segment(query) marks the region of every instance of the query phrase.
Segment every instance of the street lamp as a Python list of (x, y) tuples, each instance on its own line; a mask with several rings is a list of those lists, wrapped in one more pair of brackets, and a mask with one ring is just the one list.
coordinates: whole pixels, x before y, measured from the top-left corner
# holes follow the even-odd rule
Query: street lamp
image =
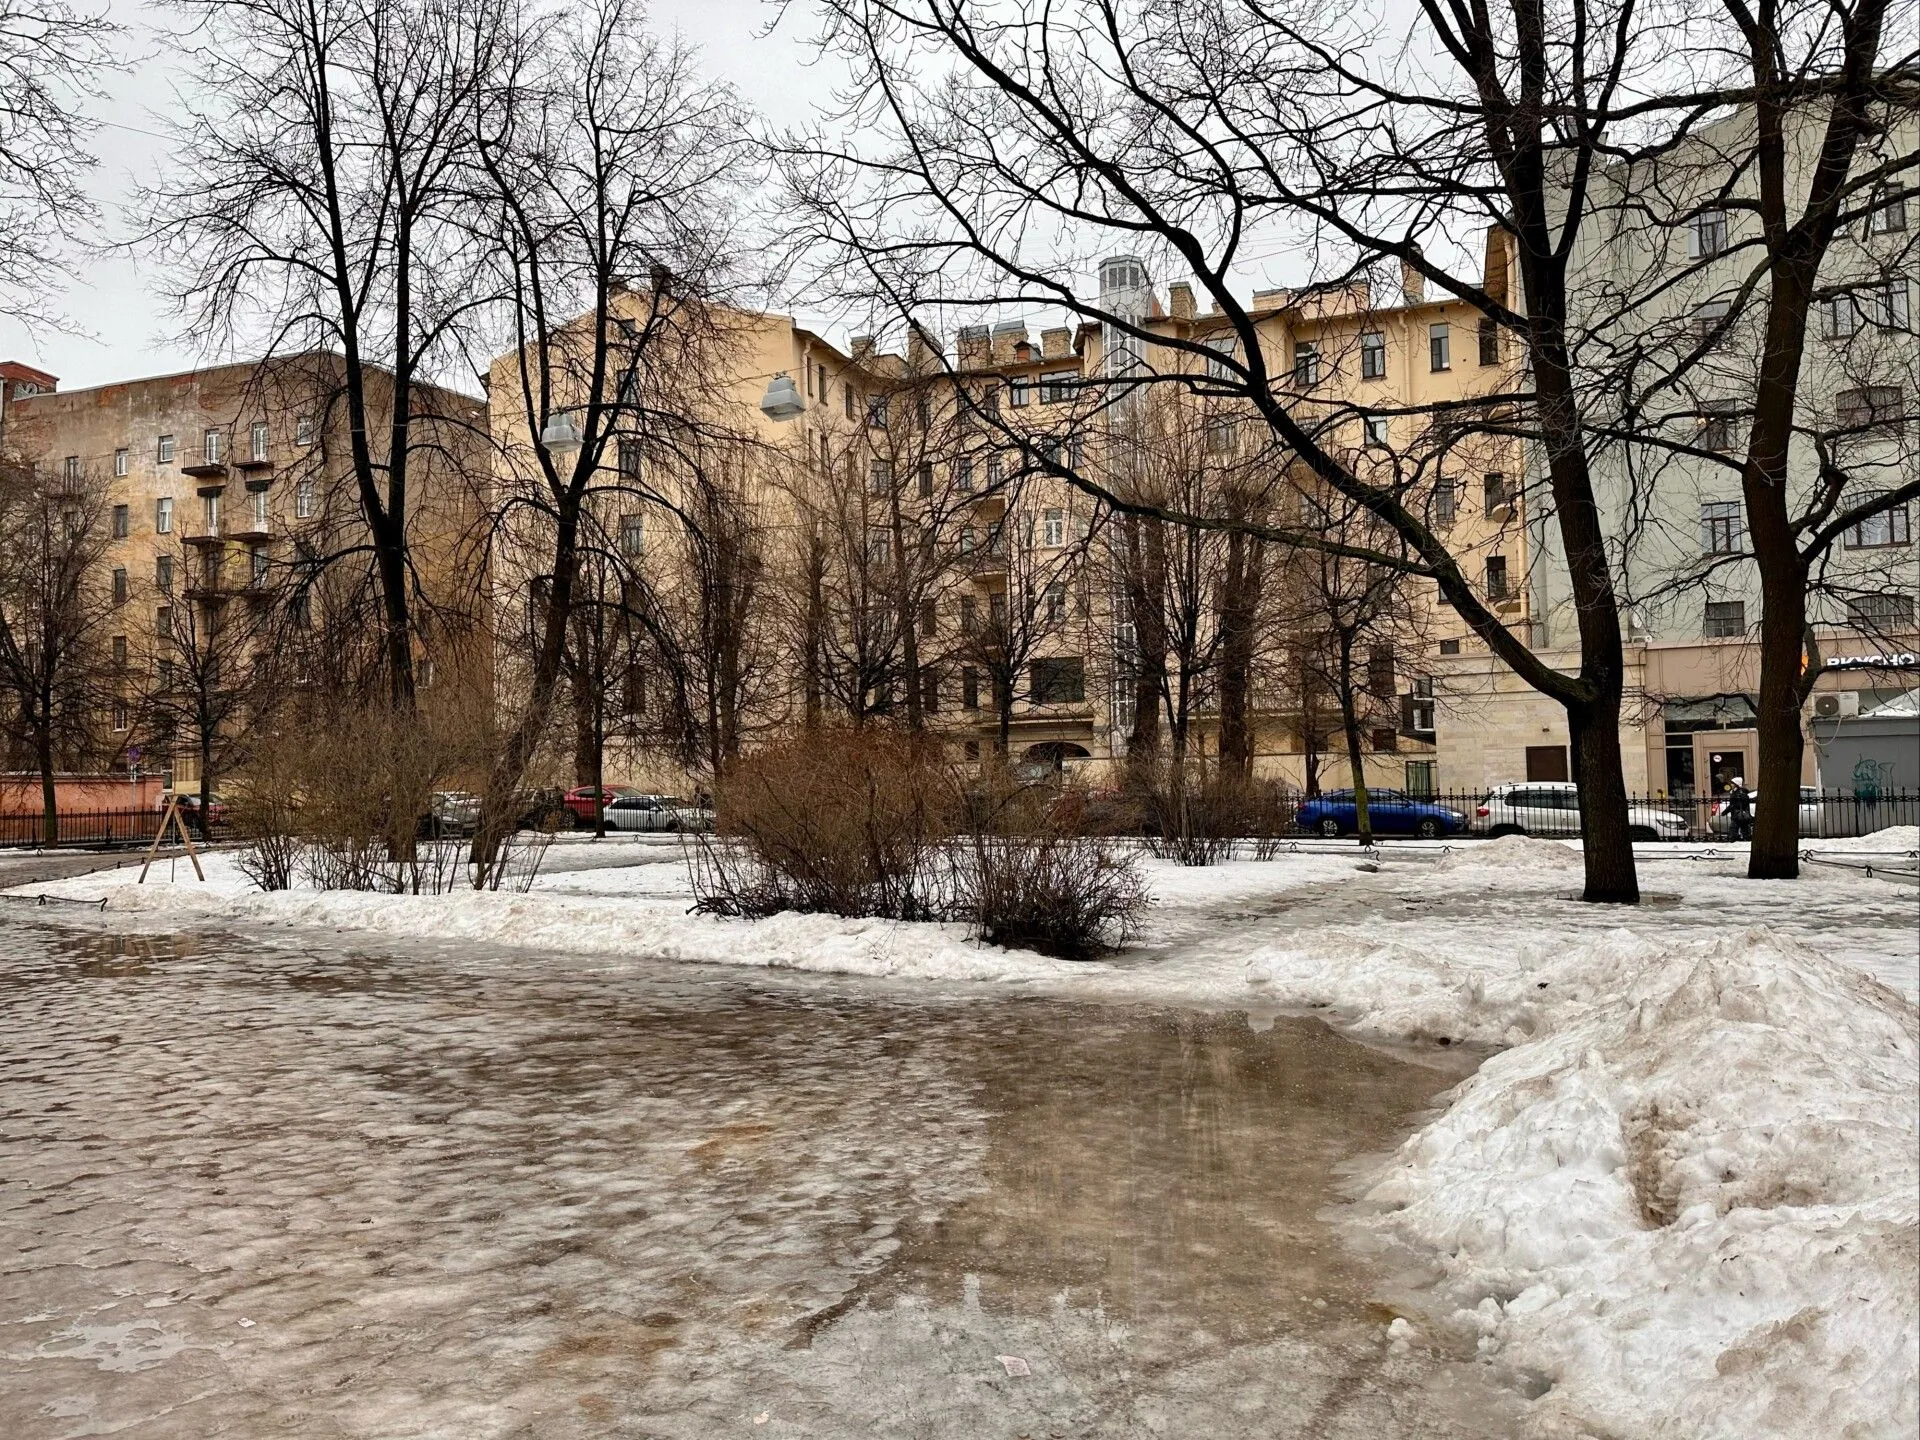
[(557, 410), (551, 414), (540, 434), (540, 445), (557, 459), (564, 460), (581, 448), (582, 438), (579, 430), (565, 410)]
[(793, 381), (786, 372), (779, 372), (772, 379), (760, 404), (761, 411), (771, 420), (784, 423), (792, 420), (804, 413), (806, 406)]

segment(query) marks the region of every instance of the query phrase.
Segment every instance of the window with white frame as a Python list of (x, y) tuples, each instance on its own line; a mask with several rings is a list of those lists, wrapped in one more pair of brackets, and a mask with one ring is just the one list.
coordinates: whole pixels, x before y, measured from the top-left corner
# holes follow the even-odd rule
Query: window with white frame
[(1067, 586), (1062, 582), (1056, 581), (1047, 585), (1044, 592), (1044, 615), (1046, 623), (1055, 624), (1063, 622), (1067, 615)]
[(268, 492), (264, 490), (250, 491), (249, 495), (251, 514), (251, 527), (255, 532), (264, 533), (269, 530), (269, 501)]
[(169, 534), (172, 528), (174, 502), (171, 497), (158, 497), (155, 502), (155, 531), (159, 534)]
[(269, 427), (266, 421), (256, 421), (250, 427), (250, 449), (252, 462), (265, 463), (269, 457)]
[(1735, 402), (1728, 400), (1702, 401), (1700, 414), (1698, 442), (1701, 448), (1716, 452), (1728, 452), (1734, 448), (1734, 422), (1738, 408)]
[(1737, 638), (1745, 635), (1746, 627), (1744, 602), (1739, 600), (1726, 601), (1707, 601), (1704, 606), (1703, 623), (1703, 634), (1705, 638)]
[(1450, 335), (1450, 324), (1442, 322), (1431, 324), (1429, 328), (1429, 344), (1430, 370), (1436, 372), (1446, 371), (1451, 368)]
[(1700, 211), (1693, 219), (1690, 229), (1690, 255), (1694, 258), (1709, 258), (1725, 251), (1728, 246), (1727, 212), (1718, 208)]
[(1234, 340), (1229, 337), (1203, 341), (1210, 353), (1206, 360), (1206, 374), (1208, 378), (1219, 381), (1227, 381), (1236, 377), (1231, 363), (1237, 348)]
[(1064, 510), (1059, 508), (1044, 509), (1042, 516), (1041, 535), (1041, 545), (1050, 548), (1057, 548), (1066, 544), (1066, 526)]
[(1841, 428), (1851, 430), (1876, 428), (1898, 430), (1904, 426), (1904, 401), (1902, 388), (1898, 386), (1870, 386), (1836, 393), (1834, 404), (1836, 419)]
[(1075, 370), (1056, 370), (1044, 373), (1039, 377), (1040, 403), (1044, 405), (1064, 403), (1072, 399), (1079, 378)]
[(1868, 235), (1905, 232), (1908, 227), (1909, 194), (1897, 194), (1883, 199), (1869, 212), (1866, 228)]
[(619, 548), (622, 554), (631, 557), (642, 555), (644, 548), (644, 512), (625, 512), (620, 515), (619, 530)]
[(203, 506), (204, 534), (211, 537), (217, 537), (220, 533), (220, 495), (216, 492), (203, 495)]
[(222, 446), (222, 435), (220, 429), (208, 428), (203, 433), (203, 453), (204, 461), (208, 466), (221, 464)]
[(157, 437), (156, 444), (156, 464), (165, 465), (174, 463), (176, 454), (176, 440), (173, 434), (162, 434)]
[(1390, 442), (1390, 423), (1387, 416), (1368, 416), (1363, 419), (1364, 443), (1371, 448), (1387, 448)]
[(1297, 341), (1294, 346), (1293, 371), (1293, 383), (1302, 388), (1318, 385), (1320, 378), (1320, 350), (1317, 341)]
[(974, 467), (972, 459), (962, 459), (956, 462), (954, 470), (954, 481), (956, 490), (963, 492), (971, 492), (974, 487)]
[(303, 415), (296, 419), (294, 442), (297, 446), (305, 447), (313, 444), (313, 422), (312, 417)]
[(1845, 546), (1852, 549), (1881, 548), (1911, 544), (1910, 519), (1908, 505), (1902, 504), (1879, 512), (1862, 520), (1845, 532)]
[(1713, 300), (1701, 304), (1694, 309), (1692, 316), (1693, 339), (1696, 345), (1706, 348), (1716, 348), (1724, 342), (1726, 324), (1731, 313), (1731, 302), (1726, 300)]
[(1848, 601), (1849, 623), (1857, 628), (1878, 633), (1912, 628), (1915, 621), (1915, 600), (1913, 595), (1896, 592), (1857, 596)]
[(296, 518), (304, 519), (311, 518), (316, 512), (316, 482), (310, 478), (303, 478), (296, 483), (294, 511)]
[(116, 478), (124, 478), (129, 474), (130, 464), (130, 452), (126, 447), (116, 448), (114, 455), (114, 468), (113, 473)]

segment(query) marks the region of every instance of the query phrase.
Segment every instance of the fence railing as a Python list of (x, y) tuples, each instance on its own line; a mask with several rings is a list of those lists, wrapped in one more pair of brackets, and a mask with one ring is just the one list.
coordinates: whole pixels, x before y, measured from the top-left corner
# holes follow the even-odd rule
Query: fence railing
[[(54, 847), (108, 847), (151, 843), (159, 827), (163, 812), (150, 808), (123, 808), (106, 810), (61, 812)], [(45, 846), (44, 819), (40, 813), (0, 813), (0, 848), (29, 848)], [(229, 827), (222, 821), (212, 824), (212, 840), (226, 839)], [(198, 840), (201, 833), (190, 816), (182, 814), (189, 831)], [(169, 826), (169, 840), (177, 844), (177, 837)]]
[[(1425, 794), (1383, 790), (1369, 797), (1370, 831), (1380, 835), (1441, 833), (1448, 836), (1490, 838), (1513, 833), (1550, 837), (1576, 837), (1581, 829), (1581, 810), (1560, 804), (1567, 792), (1542, 787), (1533, 793), (1522, 786), (1495, 797), (1485, 792), (1444, 792)], [(1802, 791), (1798, 805), (1799, 835), (1806, 840), (1854, 838), (1895, 826), (1920, 824), (1920, 790), (1907, 789), (1864, 796), (1850, 791)], [(1638, 840), (1708, 841), (1740, 838), (1723, 795), (1629, 795), (1628, 822)], [(1327, 791), (1316, 797), (1288, 796), (1287, 834), (1353, 834), (1357, 818), (1350, 791)]]

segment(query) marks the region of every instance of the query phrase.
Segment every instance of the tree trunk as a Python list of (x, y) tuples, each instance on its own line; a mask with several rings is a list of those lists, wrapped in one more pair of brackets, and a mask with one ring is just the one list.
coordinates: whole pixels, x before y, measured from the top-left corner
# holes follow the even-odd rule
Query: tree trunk
[(1756, 724), (1758, 742), (1757, 803), (1747, 871), (1750, 879), (1797, 879), (1800, 843), (1798, 802), (1805, 743), (1801, 717), (1808, 687), (1804, 677), (1806, 586), (1804, 569), (1797, 565), (1763, 573), (1763, 603), (1760, 642), (1761, 668)]
[(1359, 723), (1352, 673), (1352, 637), (1342, 636), (1339, 645), (1339, 695), (1343, 732), (1355, 800), (1356, 828), (1359, 842), (1362, 846), (1371, 844), (1372, 838)]
[(1585, 864), (1584, 900), (1591, 902), (1637, 904), (1640, 898), (1628, 820), (1627, 795), (1619, 736), (1621, 693), (1617, 679), (1592, 706), (1567, 706), (1567, 714), (1581, 814), (1581, 827)]
[(212, 735), (209, 727), (204, 724), (200, 727), (198, 801), (197, 828), (203, 843), (210, 843), (211, 769)]
[(1252, 657), (1254, 633), (1253, 615), (1258, 595), (1258, 545), (1237, 532), (1229, 537), (1229, 554), (1219, 622), (1222, 632), (1220, 654), (1219, 705), (1220, 724), (1219, 757), (1222, 780), (1239, 787), (1252, 779), (1254, 740), (1250, 711)]
[(59, 838), (59, 819), (52, 744), (51, 724), (42, 722), (34, 725), (36, 760), (40, 774), (43, 807), (42, 824), (42, 844), (48, 847), (56, 845)]

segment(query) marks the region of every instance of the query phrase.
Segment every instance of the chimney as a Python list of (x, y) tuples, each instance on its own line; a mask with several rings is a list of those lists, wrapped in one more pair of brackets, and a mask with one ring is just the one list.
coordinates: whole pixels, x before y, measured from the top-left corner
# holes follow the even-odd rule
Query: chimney
[(1169, 291), (1170, 313), (1175, 320), (1191, 320), (1195, 315), (1195, 298), (1191, 283), (1179, 282), (1171, 285)]
[[(1406, 304), (1413, 305), (1423, 303), (1425, 296), (1425, 281), (1423, 276), (1410, 261), (1404, 259), (1401, 263), (1401, 289)], [(1417, 244), (1413, 249), (1415, 256), (1422, 254)]]
[(1027, 343), (1027, 328), (1025, 320), (1012, 320), (995, 323), (991, 332), (991, 358), (997, 363), (1010, 363), (1016, 358), (1017, 347)]
[(1042, 354), (1045, 359), (1067, 358), (1071, 353), (1072, 331), (1066, 327), (1044, 329), (1041, 334)]
[(850, 339), (850, 357), (856, 361), (863, 361), (869, 358), (874, 350), (874, 338), (870, 335), (853, 335)]
[(1285, 288), (1256, 289), (1252, 296), (1252, 308), (1256, 311), (1285, 308), (1289, 293)]
[(986, 325), (964, 325), (959, 328), (957, 340), (958, 361), (963, 367), (982, 365), (986, 363), (990, 355), (990, 330)]
[(918, 367), (939, 359), (943, 353), (939, 338), (934, 332), (915, 322), (909, 330), (907, 356), (910, 364)]

